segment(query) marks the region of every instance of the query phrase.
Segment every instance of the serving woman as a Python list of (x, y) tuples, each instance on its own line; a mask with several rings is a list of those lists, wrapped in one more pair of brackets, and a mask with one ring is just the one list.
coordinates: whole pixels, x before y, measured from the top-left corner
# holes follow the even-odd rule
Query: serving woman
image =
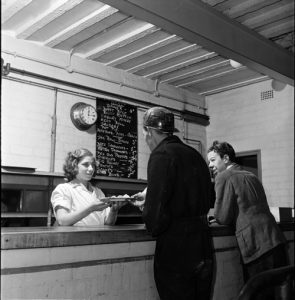
[(104, 193), (97, 187), (92, 185), (90, 181), (96, 173), (97, 165), (96, 159), (90, 151), (84, 148), (81, 148), (68, 153), (63, 168), (67, 182), (58, 185), (53, 192), (51, 197), (51, 201), (55, 217), (58, 225), (64, 226), (68, 226), (72, 225), (77, 226), (110, 225), (115, 224), (119, 208), (125, 204), (114, 203), (116, 204), (105, 203), (100, 200), (105, 197)]

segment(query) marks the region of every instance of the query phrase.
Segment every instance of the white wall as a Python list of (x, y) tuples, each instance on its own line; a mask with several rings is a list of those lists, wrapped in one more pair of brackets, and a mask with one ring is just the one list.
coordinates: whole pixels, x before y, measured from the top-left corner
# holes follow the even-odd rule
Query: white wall
[(50, 155), (50, 142), (52, 121), (51, 117), (53, 113), (54, 97), (54, 91), (38, 87), (10, 81), (2, 79), (1, 96), (1, 155), (2, 165), (8, 166), (31, 167), (49, 171)]
[[(70, 73), (66, 70), (69, 59), (65, 53), (30, 43), (26, 41), (19, 41), (9, 37), (3, 37), (3, 57), (6, 63), (10, 63), (12, 68), (23, 70), (52, 78), (82, 85), (87, 89), (70, 86), (63, 84), (10, 72), (9, 76), (24, 82), (13, 81), (4, 77), (2, 78), (1, 121), (1, 139), (2, 166), (31, 167), (42, 172), (49, 172), (51, 163), (51, 141), (52, 119), (54, 113), (55, 91), (57, 89), (56, 114), (57, 118), (56, 139), (54, 166), (54, 172), (61, 173), (64, 159), (68, 151), (81, 147), (86, 147), (95, 154), (96, 140), (96, 130), (80, 131), (72, 124), (70, 117), (70, 109), (76, 102), (85, 102), (95, 106), (95, 97), (101, 97), (129, 103), (136, 106), (132, 99), (142, 100), (151, 105), (160, 105), (179, 110), (185, 109), (197, 112), (197, 107), (205, 105), (205, 99), (196, 95), (160, 84), (160, 97), (153, 96), (154, 81), (120, 71), (110, 67), (106, 67), (96, 62), (90, 62), (78, 57), (72, 58), (74, 72)], [(138, 179), (146, 179), (147, 174), (146, 169), (150, 152), (143, 139), (142, 130), (142, 116), (147, 106), (138, 106)], [(205, 127), (192, 124), (186, 124), (176, 114), (176, 125), (180, 131), (179, 136), (194, 139), (200, 139), (202, 145), (206, 144), (206, 131)], [(118, 96), (106, 96), (103, 91), (118, 94)], [(131, 98), (131, 100), (122, 100), (122, 96)], [(102, 90), (97, 92), (86, 88)], [(115, 82), (123, 82), (122, 86)]]
[[(72, 57), (74, 73), (69, 73), (65, 68), (69, 61), (66, 53), (32, 44), (26, 41), (18, 41), (10, 37), (2, 38), (2, 53), (5, 63), (10, 63), (11, 67), (101, 90), (102, 93), (87, 91), (14, 73), (8, 74), (16, 78), (44, 84), (52, 88), (46, 88), (17, 82), (2, 78), (1, 99), (1, 151), (2, 165), (33, 167), (39, 171), (50, 172), (51, 132), (55, 95), (54, 88), (58, 88), (57, 99), (57, 130), (54, 172), (62, 172), (62, 166), (66, 153), (78, 147), (86, 147), (95, 153), (95, 131), (78, 131), (71, 122), (69, 113), (72, 105), (79, 101), (95, 104), (95, 97), (102, 96), (104, 91), (118, 94), (112, 98), (120, 101), (120, 95), (144, 101), (153, 105), (161, 105), (181, 110), (185, 108), (200, 113), (191, 105), (205, 106), (204, 99), (192, 94), (168, 86), (160, 85), (161, 98), (153, 96), (154, 83), (150, 80), (110, 68), (95, 62), (90, 62), (78, 57)], [(215, 139), (226, 140), (232, 144), (237, 152), (261, 149), (262, 178), (270, 206), (293, 207), (294, 197), (294, 88), (289, 86), (280, 92), (274, 92), (274, 98), (261, 101), (261, 92), (271, 90), (270, 80), (260, 83), (207, 97), (206, 101), (211, 124), (207, 127), (184, 122), (176, 115), (176, 125), (180, 131), (179, 136), (201, 141), (202, 154), (205, 154), (207, 148)], [(142, 118), (145, 107), (138, 107), (138, 179), (146, 179), (146, 169), (149, 151), (142, 137)], [(70, 94), (60, 89), (68, 89), (76, 94)], [(89, 95), (89, 97), (78, 95), (77, 92)], [(198, 145), (192, 141), (193, 146), (199, 150)], [(115, 83), (123, 81), (126, 86)]]
[(261, 100), (261, 92), (272, 90), (271, 81), (263, 82), (240, 88), (207, 97), (206, 101), (210, 118), (210, 125), (206, 128), (207, 132), (207, 143), (209, 147), (214, 140), (225, 141), (229, 142), (237, 152), (261, 149), (262, 180), (270, 206), (290, 207), (294, 207), (294, 88), (288, 85), (280, 92), (273, 91), (273, 98), (265, 100)]

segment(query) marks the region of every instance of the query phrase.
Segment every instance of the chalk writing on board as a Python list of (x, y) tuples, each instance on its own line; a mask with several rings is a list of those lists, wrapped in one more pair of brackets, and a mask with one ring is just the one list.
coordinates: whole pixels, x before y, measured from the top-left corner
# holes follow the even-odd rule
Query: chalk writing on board
[(99, 162), (99, 167), (96, 175), (115, 177), (130, 178), (137, 178), (137, 108), (131, 105), (114, 101), (97, 98), (97, 106), (98, 118), (96, 138), (96, 157)]

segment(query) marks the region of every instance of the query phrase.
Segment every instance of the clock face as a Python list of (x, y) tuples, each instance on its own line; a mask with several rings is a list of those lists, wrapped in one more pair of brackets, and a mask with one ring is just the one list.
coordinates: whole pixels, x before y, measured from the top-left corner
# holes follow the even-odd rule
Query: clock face
[(71, 109), (70, 114), (71, 119), (76, 128), (80, 130), (88, 130), (91, 126), (95, 124), (98, 118), (98, 115), (95, 108), (91, 105), (81, 102), (77, 102), (79, 103), (74, 104)]
[(82, 121), (87, 125), (91, 125), (95, 124), (95, 123), (97, 119), (97, 113), (94, 107), (90, 105), (87, 105), (81, 109), (81, 112), (80, 116)]

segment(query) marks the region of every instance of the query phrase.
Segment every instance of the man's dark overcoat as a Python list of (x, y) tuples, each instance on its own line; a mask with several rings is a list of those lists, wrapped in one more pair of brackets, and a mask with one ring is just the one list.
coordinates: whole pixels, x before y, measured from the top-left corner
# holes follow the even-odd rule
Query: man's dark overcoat
[[(154, 265), (155, 279), (161, 299), (196, 299), (207, 299), (211, 281), (210, 275), (205, 277), (212, 269), (212, 243), (207, 222), (207, 214), (209, 210), (212, 188), (209, 170), (205, 161), (199, 152), (184, 143), (176, 136), (168, 136), (152, 151), (148, 164), (148, 184), (143, 216), (147, 229), (156, 239), (156, 247)], [(201, 279), (196, 276), (200, 269), (204, 271)], [(204, 267), (204, 261), (207, 268), (207, 274)]]

